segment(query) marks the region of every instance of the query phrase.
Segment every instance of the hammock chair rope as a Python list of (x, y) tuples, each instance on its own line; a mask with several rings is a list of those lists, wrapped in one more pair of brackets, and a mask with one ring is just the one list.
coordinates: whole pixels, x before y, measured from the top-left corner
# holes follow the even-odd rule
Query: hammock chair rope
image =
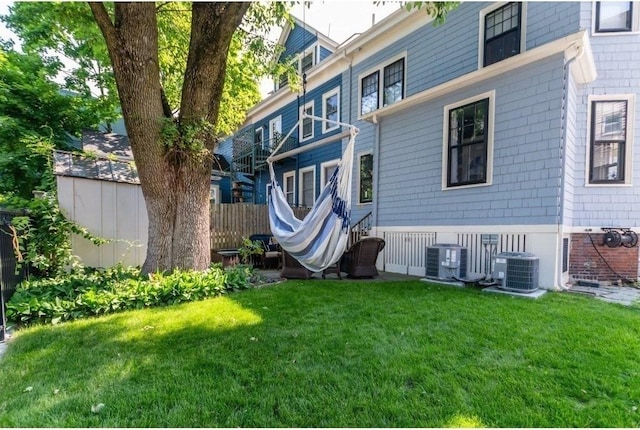
[[(303, 113), (300, 119), (275, 148), (267, 159), (271, 178), (272, 189), (269, 198), (269, 219), (272, 233), (282, 247), (305, 267), (314, 272), (320, 271), (336, 263), (343, 254), (347, 244), (350, 223), (353, 159), (355, 139), (360, 130), (353, 125), (314, 116)], [(310, 211), (303, 220), (297, 219), (276, 179), (273, 164), (275, 155), (305, 118), (349, 127), (349, 141), (335, 170)], [(343, 135), (337, 135), (334, 139), (323, 140), (322, 144), (339, 139)]]

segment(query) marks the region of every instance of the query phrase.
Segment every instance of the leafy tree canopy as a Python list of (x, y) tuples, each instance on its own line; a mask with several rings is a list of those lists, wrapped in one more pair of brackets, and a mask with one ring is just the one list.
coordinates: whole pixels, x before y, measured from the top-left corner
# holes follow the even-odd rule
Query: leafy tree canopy
[(34, 54), (24, 54), (13, 51), (8, 43), (0, 44), (0, 193), (12, 193), (27, 198), (31, 196), (32, 190), (50, 187), (50, 173), (46, 167), (53, 148), (66, 149), (69, 141), (75, 136), (79, 136), (83, 127), (96, 127), (100, 120), (93, 107), (92, 100), (66, 93), (53, 80), (62, 65), (54, 59), (43, 59)]
[[(23, 48), (26, 52), (38, 53), (42, 58), (51, 57), (59, 61), (63, 58), (71, 59), (77, 66), (65, 78), (66, 88), (84, 95), (93, 94), (97, 99), (95, 108), (100, 110), (104, 118), (115, 111), (119, 105), (118, 95), (106, 43), (87, 3), (81, 2), (16, 2), (10, 9), (10, 13), (0, 19), (24, 41)], [(261, 77), (268, 74), (272, 65), (269, 60), (276, 47), (265, 40), (265, 36), (271, 26), (280, 22), (288, 17), (286, 4), (281, 2), (253, 3), (232, 41), (227, 62), (227, 71), (219, 118), (215, 128), (219, 135), (231, 134), (242, 122), (246, 111), (260, 100), (259, 83)], [(161, 83), (166, 101), (166, 109), (175, 114), (179, 112), (191, 30), (191, 2), (160, 2), (156, 4), (158, 26), (158, 54), (161, 76)], [(113, 3), (104, 3), (109, 15), (114, 15)]]

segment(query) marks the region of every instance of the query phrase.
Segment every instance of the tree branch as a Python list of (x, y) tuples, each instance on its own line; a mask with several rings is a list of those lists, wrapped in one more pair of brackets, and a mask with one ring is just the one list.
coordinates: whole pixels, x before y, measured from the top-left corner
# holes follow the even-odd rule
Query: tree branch
[(88, 2), (93, 14), (96, 21), (99, 27), (102, 32), (108, 46), (115, 46), (117, 39), (117, 34), (115, 28), (107, 11), (103, 3), (101, 2)]
[(165, 92), (164, 87), (161, 86), (161, 96), (163, 112), (164, 116), (168, 118), (173, 118), (173, 113), (172, 111)]

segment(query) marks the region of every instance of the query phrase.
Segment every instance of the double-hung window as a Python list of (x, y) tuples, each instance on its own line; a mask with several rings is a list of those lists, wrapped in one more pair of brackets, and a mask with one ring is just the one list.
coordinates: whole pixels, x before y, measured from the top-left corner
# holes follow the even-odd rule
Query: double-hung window
[(634, 31), (634, 19), (633, 2), (603, 1), (605, 2), (596, 2), (595, 23), (595, 33), (606, 33), (629, 32)]
[(592, 98), (590, 106), (590, 139), (589, 162), (589, 184), (620, 184), (629, 183), (629, 174), (631, 150), (629, 126), (630, 110), (633, 105), (633, 96), (613, 97), (600, 96)]
[[(322, 107), (323, 111), (322, 115), (324, 119), (337, 122), (340, 121), (339, 109), (340, 97), (339, 87), (327, 93), (323, 94), (322, 101)], [(322, 129), (323, 133), (336, 129), (340, 126), (337, 123), (323, 122)]]
[(311, 52), (305, 55), (303, 53), (303, 57), (300, 60), (300, 73), (303, 74), (314, 66), (314, 54), (313, 49)]
[(291, 171), (283, 174), (283, 191), (286, 197), (286, 199), (290, 206), (293, 206), (295, 203), (295, 171)]
[(336, 159), (321, 163), (321, 188), (324, 187), (331, 178), (335, 171), (340, 161)]
[(364, 115), (378, 109), (379, 74), (379, 71), (375, 71), (361, 80), (361, 114)]
[[(300, 137), (300, 142), (305, 141), (310, 139), (314, 137), (314, 122), (312, 118), (303, 118), (300, 124), (300, 131), (299, 129)], [(303, 113), (309, 115), (314, 116), (314, 106), (313, 101), (304, 105), (301, 109), (301, 118)]]
[(315, 166), (311, 166), (303, 169), (300, 169), (299, 174), (300, 188), (299, 205), (305, 207), (312, 207), (314, 203), (315, 199)]
[(403, 99), (404, 93), (404, 58), (402, 58), (384, 68), (383, 97), (383, 106), (387, 106)]
[(381, 67), (369, 71), (360, 78), (360, 115), (365, 115), (375, 111), (380, 108), (393, 104), (405, 98), (405, 57), (397, 58)]
[(269, 121), (269, 140), (268, 144), (264, 145), (265, 149), (270, 149), (274, 148), (279, 144), (282, 137), (282, 116), (278, 116), (273, 118)]
[(359, 182), (358, 203), (362, 204), (365, 203), (371, 203), (373, 198), (373, 155), (370, 153), (359, 155)]
[(453, 105), (445, 106), (445, 132), (443, 166), (444, 170), (443, 181), (444, 188), (449, 188), (462, 186), (490, 184), (492, 172), (493, 129), (493, 105), (494, 91), (472, 98)]
[(484, 32), (483, 66), (488, 66), (521, 53), (522, 21), (522, 2), (511, 2), (485, 14), (483, 26)]
[(256, 127), (254, 131), (254, 139), (255, 147), (258, 148), (267, 149), (264, 142), (264, 131), (263, 127)]

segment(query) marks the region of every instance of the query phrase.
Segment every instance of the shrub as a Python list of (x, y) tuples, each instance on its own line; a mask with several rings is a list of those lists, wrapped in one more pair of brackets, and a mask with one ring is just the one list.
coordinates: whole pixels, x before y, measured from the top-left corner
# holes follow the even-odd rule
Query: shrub
[(27, 200), (15, 197), (0, 196), (0, 205), (11, 209), (25, 211), (29, 214), (12, 218), (12, 226), (16, 235), (17, 247), (15, 251), (19, 269), (25, 266), (29, 266), (30, 272), (42, 277), (63, 276), (69, 266), (78, 266), (77, 258), (72, 254), (71, 235), (75, 233), (97, 245), (109, 242), (105, 239), (93, 236), (87, 229), (68, 219), (60, 209), (55, 193), (45, 193), (42, 198)]
[(200, 300), (225, 294), (231, 291), (249, 288), (254, 277), (252, 268), (240, 265), (224, 269), (219, 265), (213, 265), (210, 269), (201, 272), (177, 270), (169, 274), (157, 273), (145, 277), (136, 269), (117, 266), (108, 270), (80, 269), (67, 274), (45, 279), (32, 279), (21, 283), (7, 305), (7, 316), (9, 320), (21, 325), (37, 323), (55, 323), (133, 309), (171, 305), (183, 302)]

